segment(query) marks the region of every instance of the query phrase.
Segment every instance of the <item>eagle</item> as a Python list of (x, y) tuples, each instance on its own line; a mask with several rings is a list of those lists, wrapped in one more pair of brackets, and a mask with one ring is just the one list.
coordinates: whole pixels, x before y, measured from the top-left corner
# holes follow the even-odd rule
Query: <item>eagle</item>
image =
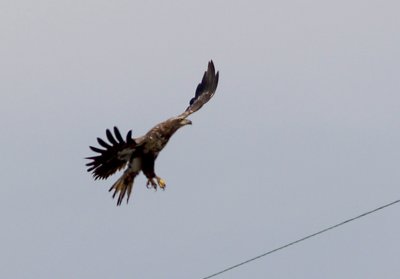
[(154, 188), (156, 191), (158, 186), (165, 191), (166, 181), (155, 174), (155, 162), (160, 152), (167, 144), (172, 135), (179, 129), (184, 126), (193, 124), (187, 117), (197, 111), (212, 98), (216, 91), (220, 72), (216, 72), (212, 59), (208, 64), (208, 67), (196, 89), (194, 97), (190, 100), (189, 105), (184, 112), (178, 115), (158, 124), (152, 128), (144, 135), (137, 138), (133, 138), (131, 129), (124, 138), (117, 127), (113, 127), (113, 132), (108, 129), (106, 131), (107, 142), (100, 138), (96, 138), (100, 147), (89, 146), (90, 149), (96, 153), (96, 156), (86, 157), (90, 162), (85, 165), (88, 167), (87, 171), (92, 173), (94, 179), (106, 179), (115, 173), (120, 170), (125, 169), (122, 175), (110, 188), (109, 192), (113, 191), (112, 198), (118, 197), (116, 206), (120, 206), (125, 196), (128, 204), (135, 178), (141, 171), (147, 177), (147, 188)]

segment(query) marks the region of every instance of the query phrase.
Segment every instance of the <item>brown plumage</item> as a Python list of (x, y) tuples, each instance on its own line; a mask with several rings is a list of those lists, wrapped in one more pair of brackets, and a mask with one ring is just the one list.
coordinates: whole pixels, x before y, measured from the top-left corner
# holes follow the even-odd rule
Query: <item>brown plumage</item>
[(219, 72), (215, 72), (214, 64), (211, 60), (208, 64), (208, 68), (196, 90), (195, 95), (190, 101), (189, 105), (184, 112), (177, 116), (169, 119), (155, 126), (143, 136), (138, 138), (132, 138), (132, 132), (129, 130), (125, 140), (121, 135), (117, 127), (114, 127), (114, 135), (110, 130), (106, 129), (106, 136), (109, 142), (108, 143), (98, 137), (97, 140), (102, 149), (90, 146), (90, 149), (99, 155), (85, 158), (91, 160), (87, 165), (88, 167), (88, 172), (92, 172), (94, 179), (106, 179), (119, 170), (126, 168), (123, 174), (112, 186), (108, 191), (113, 191), (113, 199), (118, 195), (117, 205), (121, 205), (125, 195), (128, 203), (135, 177), (142, 171), (147, 178), (147, 186), (156, 189), (158, 185), (160, 188), (165, 189), (166, 184), (164, 180), (155, 174), (154, 165), (159, 152), (165, 147), (171, 137), (179, 128), (192, 123), (187, 117), (198, 110), (211, 99), (215, 92), (218, 84)]

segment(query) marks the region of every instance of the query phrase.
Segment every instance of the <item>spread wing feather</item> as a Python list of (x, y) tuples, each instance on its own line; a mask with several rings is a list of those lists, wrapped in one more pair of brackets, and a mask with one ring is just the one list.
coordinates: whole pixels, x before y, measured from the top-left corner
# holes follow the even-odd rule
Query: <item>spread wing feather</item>
[(113, 145), (117, 145), (118, 143), (114, 137), (113, 136), (110, 130), (108, 128), (106, 131), (106, 135), (109, 142)]
[(179, 117), (185, 118), (198, 110), (213, 97), (217, 88), (218, 84), (219, 76), (219, 72), (215, 73), (215, 69), (212, 59), (208, 64), (208, 69), (204, 74), (202, 80), (198, 85), (195, 92), (195, 96), (190, 100), (189, 105), (185, 111)]
[[(114, 128), (114, 133), (116, 137), (118, 142), (124, 142), (124, 141), (119, 131), (115, 126)], [(129, 140), (128, 138), (127, 140)]]
[(103, 147), (107, 149), (111, 147), (111, 145), (107, 144), (105, 141), (100, 138), (97, 138), (98, 143)]
[[(92, 172), (94, 179), (105, 179), (120, 169), (124, 168), (130, 156), (126, 156), (126, 154), (134, 155), (136, 144), (135, 140), (131, 137), (132, 131), (127, 132), (126, 140), (123, 139), (117, 127), (114, 127), (114, 131), (115, 137), (109, 129), (106, 130), (106, 134), (107, 138), (111, 145), (106, 142), (100, 138), (97, 138), (99, 145), (106, 149), (101, 149), (96, 147), (90, 146), (91, 150), (99, 154), (99, 155), (85, 158), (91, 160), (91, 161), (85, 165), (88, 167), (87, 171)], [(122, 152), (125, 156), (119, 156)]]
[[(131, 140), (132, 138), (132, 130), (131, 130), (127, 133), (126, 140), (127, 142)], [(123, 141), (122, 137), (121, 136), (121, 141)]]

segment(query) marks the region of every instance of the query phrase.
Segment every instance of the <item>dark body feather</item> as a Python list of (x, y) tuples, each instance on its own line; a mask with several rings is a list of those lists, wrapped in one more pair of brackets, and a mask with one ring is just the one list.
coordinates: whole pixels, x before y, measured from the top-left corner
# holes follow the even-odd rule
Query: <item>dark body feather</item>
[(88, 167), (88, 172), (92, 172), (94, 179), (106, 179), (111, 175), (127, 166), (123, 174), (112, 186), (109, 191), (113, 191), (113, 198), (118, 194), (117, 206), (121, 204), (126, 195), (128, 203), (135, 177), (142, 171), (148, 180), (147, 185), (156, 189), (158, 187), (165, 188), (165, 181), (156, 175), (154, 168), (155, 162), (159, 153), (167, 144), (172, 135), (180, 128), (191, 123), (187, 117), (198, 110), (211, 99), (215, 92), (218, 84), (219, 72), (215, 73), (215, 69), (212, 61), (210, 61), (207, 70), (204, 74), (201, 82), (196, 89), (195, 96), (191, 99), (188, 107), (183, 113), (158, 124), (148, 131), (144, 136), (137, 138), (132, 138), (132, 134), (130, 130), (124, 139), (117, 127), (114, 127), (114, 136), (108, 128), (105, 133), (109, 143), (99, 138), (97, 140), (99, 144), (103, 149), (91, 146), (90, 149), (99, 155), (86, 158), (92, 161), (86, 164)]

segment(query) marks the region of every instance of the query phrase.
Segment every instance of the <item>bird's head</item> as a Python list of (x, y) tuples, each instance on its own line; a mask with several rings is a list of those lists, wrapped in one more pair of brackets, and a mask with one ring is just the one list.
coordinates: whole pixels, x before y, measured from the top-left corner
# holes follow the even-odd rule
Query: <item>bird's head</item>
[(181, 119), (179, 123), (180, 123), (181, 127), (185, 126), (186, 125), (192, 125), (192, 121), (186, 118), (182, 118), (184, 119)]
[(170, 134), (171, 135), (177, 131), (179, 129), (187, 125), (191, 125), (193, 123), (188, 119), (180, 117), (175, 117), (177, 118), (172, 118), (165, 122), (165, 125), (163, 125), (163, 128), (165, 132)]

